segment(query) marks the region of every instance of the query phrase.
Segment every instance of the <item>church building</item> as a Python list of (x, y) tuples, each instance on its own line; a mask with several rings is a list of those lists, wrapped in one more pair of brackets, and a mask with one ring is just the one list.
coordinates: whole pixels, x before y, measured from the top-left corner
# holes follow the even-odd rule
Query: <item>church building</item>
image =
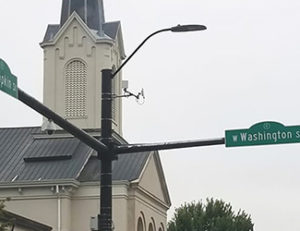
[[(54, 231), (91, 231), (91, 217), (96, 217), (100, 212), (100, 162), (95, 151), (76, 138), (57, 126), (54, 134), (50, 135), (43, 131), (43, 126), (32, 127), (0, 128), (0, 200), (9, 197), (10, 201), (6, 202), (6, 208), (10, 213), (35, 222)], [(60, 24), (48, 25), (44, 38), (40, 45), (44, 53), (44, 88), (43, 103), (52, 110), (71, 123), (97, 138), (101, 139), (101, 69), (108, 69), (116, 70), (125, 58), (124, 47), (120, 22), (105, 22), (103, 0), (63, 0), (62, 4)], [(140, 152), (142, 153), (122, 154), (113, 163), (113, 222), (115, 231), (166, 231), (167, 211), (171, 204), (167, 187), (160, 159), (158, 152)], [(122, 98), (113, 98), (113, 138), (116, 143), (123, 144), (127, 143), (122, 135)], [(113, 94), (122, 95), (122, 74), (120, 73), (113, 79)], [(47, 124), (48, 120), (44, 119), (43, 124)]]

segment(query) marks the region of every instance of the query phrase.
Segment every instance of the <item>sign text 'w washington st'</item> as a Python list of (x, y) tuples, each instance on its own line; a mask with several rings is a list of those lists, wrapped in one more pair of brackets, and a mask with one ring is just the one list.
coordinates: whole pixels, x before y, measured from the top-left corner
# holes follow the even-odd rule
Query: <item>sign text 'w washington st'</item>
[(229, 130), (225, 131), (225, 143), (226, 147), (248, 146), (257, 145), (285, 144), (286, 143), (300, 143), (300, 126), (285, 126), (277, 122), (268, 121), (266, 122), (262, 122), (255, 124), (248, 129)]

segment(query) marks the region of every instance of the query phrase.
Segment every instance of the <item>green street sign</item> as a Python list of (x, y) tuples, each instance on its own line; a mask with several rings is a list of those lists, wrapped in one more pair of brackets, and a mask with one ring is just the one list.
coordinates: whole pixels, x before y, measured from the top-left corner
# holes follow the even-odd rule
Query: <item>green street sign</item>
[(18, 98), (18, 92), (17, 81), (17, 77), (12, 74), (7, 64), (1, 59), (0, 60), (0, 90), (5, 92), (10, 95), (16, 98)]
[(300, 126), (285, 126), (278, 122), (266, 121), (267, 122), (262, 122), (255, 124), (248, 129), (228, 130), (225, 131), (225, 146), (228, 147), (244, 146), (263, 145), (279, 144), (290, 143), (296, 143), (300, 142)]

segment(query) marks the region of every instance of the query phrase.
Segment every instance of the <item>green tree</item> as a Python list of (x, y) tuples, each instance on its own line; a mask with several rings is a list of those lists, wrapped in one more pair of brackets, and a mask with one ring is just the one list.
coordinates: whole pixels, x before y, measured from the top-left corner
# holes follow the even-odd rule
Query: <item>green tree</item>
[(236, 214), (233, 210), (231, 205), (222, 201), (222, 200), (207, 199), (206, 203), (198, 202), (186, 203), (180, 207), (175, 210), (174, 216), (168, 224), (168, 231), (253, 231), (254, 224), (252, 223), (250, 215), (248, 215), (243, 211), (239, 210)]

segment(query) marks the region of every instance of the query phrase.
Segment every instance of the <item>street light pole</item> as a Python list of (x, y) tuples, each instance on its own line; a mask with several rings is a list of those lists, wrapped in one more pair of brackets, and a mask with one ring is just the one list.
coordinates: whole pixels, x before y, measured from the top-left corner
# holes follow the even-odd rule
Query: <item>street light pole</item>
[[(168, 31), (177, 32), (183, 32), (205, 30), (207, 27), (200, 25), (180, 25), (173, 27), (159, 30), (149, 35), (132, 53), (113, 74), (111, 69), (106, 69), (102, 70), (102, 100), (101, 111), (102, 109), (101, 134), (102, 141), (109, 149), (98, 153), (98, 157), (101, 163), (100, 170), (101, 168), (100, 189), (100, 213), (98, 216), (98, 231), (112, 231), (113, 222), (112, 221), (112, 161), (117, 159), (117, 155), (115, 151), (118, 147), (113, 143), (112, 132), (112, 102), (113, 98), (112, 89), (112, 80), (134, 55), (145, 43), (148, 39), (157, 34)], [(143, 151), (148, 151), (147, 147), (144, 147)]]
[(100, 213), (98, 216), (98, 229), (102, 231), (112, 231), (112, 162), (115, 158), (113, 148), (114, 150), (114, 145), (112, 139), (112, 70), (108, 69), (104, 69), (102, 72), (102, 103), (101, 110), (102, 108), (101, 135), (102, 141), (108, 148), (108, 150), (103, 152), (98, 152), (98, 157), (101, 161), (100, 195)]

